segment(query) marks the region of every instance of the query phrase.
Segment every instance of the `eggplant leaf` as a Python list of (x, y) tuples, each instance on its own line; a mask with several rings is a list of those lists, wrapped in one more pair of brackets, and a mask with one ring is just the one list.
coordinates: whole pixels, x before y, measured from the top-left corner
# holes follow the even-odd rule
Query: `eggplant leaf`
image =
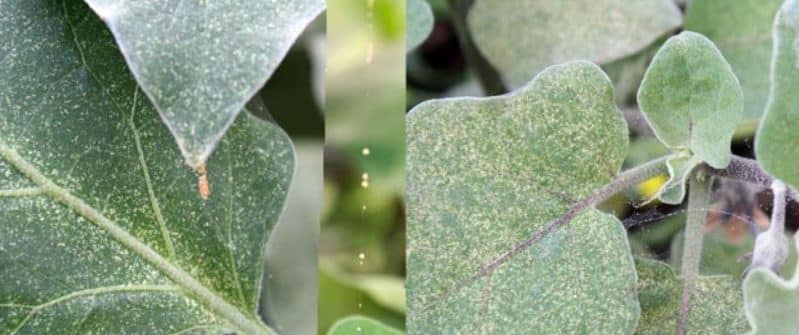
[(476, 45), (493, 65), (497, 67), (507, 84), (514, 88), (522, 86), (547, 66), (577, 59), (583, 59), (602, 64), (618, 60), (642, 50), (661, 36), (679, 27), (682, 20), (681, 13), (672, 0), (581, 0), (559, 1), (521, 0), (476, 0), (469, 14), (468, 24)]
[(710, 40), (698, 33), (684, 32), (669, 39), (657, 53), (645, 75), (638, 93), (638, 102), (642, 112), (659, 140), (676, 155), (669, 160), (670, 179), (659, 196), (664, 202), (672, 204), (681, 203), (685, 193), (685, 179), (693, 168), (704, 161), (714, 168), (725, 168), (731, 159), (730, 143), (736, 128), (741, 119), (743, 110), (743, 92), (733, 71), (720, 52)]
[(755, 151), (759, 162), (764, 169), (775, 177), (795, 188), (799, 188), (799, 129), (799, 70), (799, 1), (793, 0), (787, 0), (776, 16), (773, 35), (774, 44), (771, 65), (771, 73), (770, 94), (764, 115), (757, 133), (755, 144)]
[(635, 293), (636, 275), (624, 228), (616, 218), (592, 208), (580, 212), (569, 225), (553, 232), (492, 270), (482, 273), (487, 266), (566, 212), (571, 203), (588, 195), (611, 180), (620, 168), (628, 149), (628, 135), (625, 121), (614, 103), (614, 92), (608, 77), (595, 64), (580, 61), (549, 67), (522, 89), (502, 96), (487, 98), (458, 98), (428, 101), (415, 107), (408, 116), (408, 262), (408, 329), (410, 334), (543, 334), (593, 332), (607, 334), (631, 334), (640, 313)]
[(173, 0), (85, 0), (110, 28), (131, 70), (142, 89), (151, 100), (174, 136), (187, 164), (195, 168), (205, 161), (246, 103), (268, 79), (305, 28), (324, 8), (324, 0), (252, 0), (220, 1), (197, 0), (193, 1)]
[[(127, 69), (108, 29), (82, 1), (14, 0), (0, 2), (0, 33), (4, 60), (0, 75), (0, 231), (0, 333), (23, 334), (83, 333), (106, 334), (170, 334), (187, 332), (210, 334), (274, 334), (256, 315), (263, 270), (266, 241), (282, 210), (293, 171), (293, 148), (285, 132), (246, 113), (240, 115), (207, 163), (205, 180), (186, 168), (179, 151), (172, 145), (173, 138)], [(204, 193), (198, 183), (208, 186)]]

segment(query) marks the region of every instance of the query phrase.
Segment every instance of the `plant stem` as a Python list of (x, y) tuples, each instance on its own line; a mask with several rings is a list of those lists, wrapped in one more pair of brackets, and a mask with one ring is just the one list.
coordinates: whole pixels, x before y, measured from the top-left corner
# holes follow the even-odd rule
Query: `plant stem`
[[(775, 179), (762, 169), (756, 160), (733, 155), (729, 165), (723, 169), (715, 169), (709, 166), (704, 165), (705, 170), (714, 176), (746, 182), (763, 187), (771, 187)], [(786, 186), (786, 193), (789, 198), (795, 201), (799, 202), (799, 194), (792, 188)]]
[(523, 251), (552, 232), (567, 224), (585, 209), (609, 198), (615, 194), (655, 176), (667, 173), (667, 168), (665, 164), (667, 157), (662, 157), (625, 171), (620, 174), (612, 181), (596, 191), (592, 194), (576, 202), (561, 216), (545, 227), (537, 231), (530, 237), (517, 245), (511, 250), (503, 254), (481, 268), (480, 272), (470, 279), (481, 277), (491, 272), (514, 256)]
[(687, 321), (691, 303), (691, 298), (699, 273), (699, 268), (701, 257), (703, 237), (703, 230), (706, 218), (706, 212), (701, 210), (710, 204), (710, 190), (711, 178), (702, 170), (698, 170), (690, 176), (687, 216), (685, 229), (681, 271), (684, 283), (679, 311), (679, 319), (677, 327), (677, 334), (684, 335), (687, 330)]
[(785, 199), (787, 187), (782, 181), (775, 179), (772, 184), (773, 198), (773, 206), (771, 218), (771, 223), (769, 230), (778, 236), (783, 236), (784, 232), (786, 212), (786, 203)]
[(508, 91), (496, 69), (484, 57), (477, 48), (472, 39), (466, 23), (468, 13), (471, 7), (473, 0), (449, 0), (449, 4), (453, 14), (451, 18), (463, 53), (467, 63), (481, 85), (486, 95), (490, 96), (503, 94)]
[(714, 169), (706, 165), (706, 170), (713, 175), (725, 178), (749, 182), (750, 183), (765, 187), (769, 187), (773, 181), (772, 177), (762, 170), (759, 164), (756, 160), (733, 155), (729, 165), (723, 169)]

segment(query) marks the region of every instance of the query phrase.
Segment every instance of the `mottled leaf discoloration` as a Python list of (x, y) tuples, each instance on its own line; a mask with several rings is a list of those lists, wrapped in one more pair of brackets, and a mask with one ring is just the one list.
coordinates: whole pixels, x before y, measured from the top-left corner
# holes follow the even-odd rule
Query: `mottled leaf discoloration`
[[(106, 27), (81, 1), (14, 0), (0, 2), (0, 35), (3, 39), (0, 74), (0, 188), (0, 247), (0, 333), (19, 334), (88, 333), (107, 334), (171, 334), (180, 332), (270, 334), (255, 314), (262, 275), (266, 240), (281, 211), (293, 170), (293, 150), (287, 136), (279, 128), (242, 113), (206, 164), (215, 189), (205, 201), (198, 195), (195, 172), (186, 168), (171, 136), (129, 72)], [(35, 192), (13, 192), (18, 189), (39, 190)]]
[[(691, 307), (687, 325), (688, 334), (739, 334), (746, 330), (746, 326), (743, 315), (739, 281), (731, 276), (712, 276), (704, 277), (700, 276), (696, 280), (691, 300)], [(683, 281), (677, 276), (667, 264), (657, 261), (645, 259), (636, 259), (636, 267), (638, 274), (638, 294), (641, 307), (641, 316), (635, 334), (644, 335), (674, 335), (678, 319), (678, 312)]]
[(563, 214), (573, 202), (590, 194), (610, 181), (619, 170), (627, 151), (628, 144), (626, 124), (614, 103), (614, 93), (608, 78), (597, 66), (586, 62), (574, 62), (548, 68), (526, 87), (509, 94), (493, 98), (462, 98), (431, 101), (418, 105), (408, 116), (408, 262), (409, 334), (495, 333), (512, 334), (582, 333), (589, 330), (604, 333), (632, 332), (638, 317), (634, 268), (624, 230), (618, 220), (593, 208), (583, 211), (567, 226), (549, 235), (484, 276), (472, 278), (485, 265)]

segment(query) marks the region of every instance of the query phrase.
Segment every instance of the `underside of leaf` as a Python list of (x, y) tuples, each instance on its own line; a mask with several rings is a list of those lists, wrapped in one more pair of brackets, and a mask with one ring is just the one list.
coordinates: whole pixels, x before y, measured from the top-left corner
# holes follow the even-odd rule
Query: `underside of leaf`
[(195, 168), (205, 161), (246, 103), (272, 74), (303, 30), (324, 9), (324, 0), (308, 0), (184, 1), (178, 0), (85, 0), (109, 26), (132, 72), (146, 94), (151, 100), (174, 136), (187, 164)]
[(667, 165), (669, 173), (669, 179), (662, 187), (657, 196), (663, 203), (676, 205), (682, 203), (686, 193), (687, 179), (695, 167), (702, 163), (696, 156), (676, 156), (667, 160)]
[(255, 314), (262, 276), (266, 239), (281, 211), (293, 170), (293, 149), (284, 131), (244, 113), (240, 115), (205, 166), (212, 191), (205, 201), (197, 191), (197, 175), (185, 167), (169, 132), (132, 77), (104, 24), (80, 1), (18, 0), (0, 2), (0, 36), (4, 36), (4, 66), (0, 67), (0, 100), (4, 103), (0, 117), (0, 270), (0, 332), (14, 334), (89, 333), (104, 334), (173, 334), (177, 332), (271, 334)]

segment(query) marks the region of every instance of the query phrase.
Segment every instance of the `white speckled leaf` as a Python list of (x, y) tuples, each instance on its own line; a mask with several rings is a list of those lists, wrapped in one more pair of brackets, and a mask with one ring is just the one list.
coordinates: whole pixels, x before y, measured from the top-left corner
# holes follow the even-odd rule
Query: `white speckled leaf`
[[(695, 289), (692, 296), (687, 328), (690, 334), (740, 334), (747, 329), (743, 314), (739, 280), (730, 276), (702, 276), (697, 279)], [(636, 259), (636, 266), (638, 274), (638, 295), (641, 306), (641, 316), (635, 334), (640, 335), (673, 335), (677, 327), (681, 294), (684, 285), (668, 265), (658, 261), (646, 259)]]
[(783, 0), (737, 0), (733, 2), (726, 0), (703, 0), (690, 2), (686, 9), (685, 16), (685, 29), (701, 33), (713, 41), (719, 48), (731, 65), (743, 88), (744, 96), (744, 119), (758, 119), (763, 113), (768, 94), (769, 66), (772, 48), (771, 29), (774, 16)]
[(337, 321), (330, 329), (327, 334), (330, 335), (404, 335), (402, 331), (392, 328), (372, 319), (360, 316), (352, 316)]
[(591, 208), (581, 213), (567, 226), (550, 234), (486, 276), (474, 277), (482, 267), (563, 214), (573, 201), (586, 196), (608, 182), (619, 170), (628, 148), (627, 127), (614, 102), (614, 93), (609, 79), (596, 65), (581, 61), (550, 67), (524, 88), (506, 95), (489, 98), (459, 98), (429, 101), (416, 106), (408, 115), (408, 252), (408, 330), (411, 334), (554, 334), (594, 332), (608, 334), (633, 333), (639, 310), (635, 293), (635, 271), (624, 229), (616, 218)]
[[(770, 270), (759, 268), (752, 271), (744, 281), (744, 304), (746, 316), (751, 328), (750, 335), (794, 335), (799, 333), (799, 319), (795, 316), (799, 308), (799, 271), (795, 271), (792, 278), (785, 280)], [(799, 235), (794, 235), (794, 244), (799, 246)]]
[(406, 3), (407, 8), (406, 9), (406, 50), (409, 51), (416, 48), (418, 46), (425, 40), (432, 30), (434, 21), (434, 18), (432, 10), (426, 0), (408, 0)]
[(799, 83), (799, 3), (795, 0), (790, 0), (785, 2), (775, 19), (773, 38), (774, 42), (769, 100), (756, 137), (755, 150), (758, 160), (764, 169), (774, 176), (795, 188), (799, 188), (799, 140)]
[(677, 28), (681, 23), (681, 13), (672, 0), (581, 0), (559, 1), (523, 0), (476, 0), (468, 17), (469, 28), (478, 47), (493, 65), (497, 67), (510, 87), (519, 87), (530, 80), (537, 73), (550, 65), (577, 59), (585, 59), (599, 63), (607, 63), (633, 54), (643, 49), (662, 35)]
[(293, 150), (287, 137), (278, 127), (263, 122), (246, 113), (240, 115), (207, 163), (211, 193), (206, 201), (198, 193), (198, 176), (186, 168), (168, 130), (160, 120), (156, 111), (136, 84), (106, 27), (82, 1), (12, 0), (0, 2), (0, 58), (4, 58), (0, 71), (0, 256), (0, 334), (228, 334), (272, 334), (255, 313), (261, 285), (266, 240), (283, 207), (293, 168)]
[(670, 180), (667, 184), (669, 189), (661, 192), (660, 199), (668, 203), (680, 203), (684, 197), (685, 177), (692, 168), (703, 161), (716, 168), (726, 168), (731, 156), (730, 143), (734, 132), (741, 119), (743, 110), (743, 95), (742, 90), (730, 66), (712, 42), (702, 35), (687, 31), (669, 39), (656, 54), (645, 75), (638, 92), (638, 104), (658, 139), (681, 158), (670, 160)]
[(189, 166), (196, 167), (204, 162), (247, 101), (264, 83), (280, 63), (290, 47), (305, 28), (324, 8), (323, 0), (109, 0), (85, 0), (109, 26), (131, 70), (144, 91), (154, 104), (175, 138)]

